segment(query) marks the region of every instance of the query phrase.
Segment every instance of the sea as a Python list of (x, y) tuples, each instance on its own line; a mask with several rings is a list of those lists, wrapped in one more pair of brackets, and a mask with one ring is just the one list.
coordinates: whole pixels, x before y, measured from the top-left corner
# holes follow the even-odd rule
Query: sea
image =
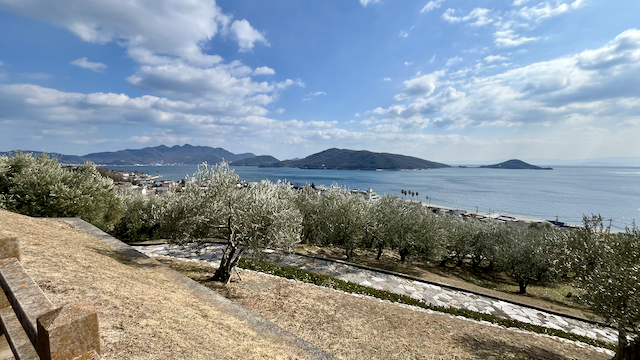
[[(486, 169), (474, 167), (461, 167), (427, 170), (385, 171), (326, 170), (287, 168), (261, 168), (253, 166), (231, 167), (242, 179), (248, 182), (284, 180), (294, 184), (337, 185), (351, 189), (366, 190), (370, 188), (379, 195), (387, 194), (422, 201), (423, 203), (489, 214), (508, 214), (521, 217), (544, 220), (554, 220), (577, 225), (582, 222), (583, 215), (600, 214), (605, 220), (605, 225), (619, 231), (632, 226), (635, 220), (640, 220), (640, 167), (611, 167), (555, 166), (552, 171), (534, 170)], [(199, 166), (127, 166), (114, 168), (140, 171), (153, 175), (161, 175), (162, 179), (179, 180), (193, 174)], [(419, 195), (413, 197), (401, 195), (401, 190), (412, 191)]]

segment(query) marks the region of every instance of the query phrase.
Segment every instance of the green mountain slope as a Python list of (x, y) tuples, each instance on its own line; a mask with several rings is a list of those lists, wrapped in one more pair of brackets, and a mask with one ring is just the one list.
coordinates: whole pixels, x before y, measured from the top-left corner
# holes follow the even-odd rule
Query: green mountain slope
[(332, 148), (309, 156), (303, 159), (297, 160), (287, 160), (266, 165), (261, 165), (261, 167), (294, 167), (306, 169), (327, 169), (350, 170), (396, 170), (445, 168), (451, 166), (444, 164), (430, 161), (408, 156), (393, 154)]

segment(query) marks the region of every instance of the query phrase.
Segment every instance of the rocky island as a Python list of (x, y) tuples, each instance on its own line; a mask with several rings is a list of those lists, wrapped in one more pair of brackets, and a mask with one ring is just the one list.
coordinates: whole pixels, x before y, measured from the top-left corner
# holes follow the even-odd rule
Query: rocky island
[(497, 164), (480, 166), (480, 168), (504, 169), (517, 169), (538, 170), (554, 170), (551, 168), (545, 168), (529, 164), (523, 161), (517, 159), (513, 159)]

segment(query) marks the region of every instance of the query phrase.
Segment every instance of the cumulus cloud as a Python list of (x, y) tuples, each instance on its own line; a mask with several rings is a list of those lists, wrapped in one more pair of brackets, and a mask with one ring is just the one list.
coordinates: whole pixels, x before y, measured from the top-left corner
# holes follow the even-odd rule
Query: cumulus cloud
[(384, 77), (382, 81), (389, 82), (387, 81), (392, 81), (392, 79), (388, 77)]
[(430, 1), (422, 8), (420, 12), (421, 14), (427, 12), (431, 11), (437, 8), (440, 8), (441, 4), (446, 0), (436, 0), (434, 1)]
[(168, 128), (181, 133), (205, 134), (218, 136), (232, 134), (239, 137), (264, 136), (268, 133), (272, 135), (277, 132), (282, 139), (292, 133), (298, 136), (321, 129), (333, 128), (336, 122), (326, 122), (278, 121), (259, 114), (249, 113), (230, 116), (226, 113), (217, 114), (209, 109), (210, 104), (206, 102), (199, 103), (180, 101), (174, 101), (164, 98), (152, 96), (130, 97), (124, 94), (106, 93), (92, 93), (88, 94), (64, 92), (29, 84), (12, 84), (0, 86), (0, 119), (10, 119), (24, 124), (29, 123), (36, 128), (46, 128), (53, 125), (61, 131), (79, 126), (102, 126), (124, 125), (149, 129), (149, 131), (164, 131)]
[(253, 72), (253, 75), (273, 75), (275, 74), (275, 70), (265, 66), (261, 67), (256, 68)]
[(438, 71), (436, 72), (412, 78), (414, 79), (407, 80), (403, 82), (404, 88), (402, 92), (394, 97), (396, 100), (400, 100), (431, 95), (437, 87), (437, 83), (439, 78), (444, 75), (444, 71)]
[(253, 48), (255, 42), (269, 43), (263, 34), (251, 27), (247, 20), (237, 20), (232, 22), (232, 17), (221, 10), (213, 0), (195, 0), (191, 1), (171, 0), (158, 0), (151, 4), (141, 0), (124, 1), (116, 0), (89, 1), (79, 0), (64, 0), (63, 4), (44, 0), (32, 0), (28, 1), (0, 1), (0, 9), (41, 20), (67, 29), (85, 41), (98, 44), (115, 42), (131, 51), (141, 50), (151, 54), (162, 54), (179, 57), (199, 66), (209, 66), (220, 61), (218, 56), (205, 54), (202, 50), (202, 45), (213, 38), (216, 34), (229, 32), (238, 42), (241, 51), (247, 51)]
[(234, 35), (237, 40), (240, 47), (241, 52), (251, 51), (254, 47), (254, 43), (259, 42), (263, 43), (266, 46), (270, 46), (264, 35), (255, 29), (250, 25), (248, 21), (243, 19), (244, 20), (237, 20), (232, 23), (230, 31)]
[(108, 67), (104, 64), (99, 62), (92, 62), (90, 61), (85, 57), (71, 61), (70, 63), (73, 65), (83, 68), (91, 70), (95, 72), (104, 72), (102, 71)]
[(399, 35), (397, 36), (404, 38), (408, 37), (408, 32), (401, 30)]
[(412, 65), (414, 62), (413, 61), (409, 62), (405, 61), (404, 64), (406, 66)]
[(520, 6), (528, 2), (530, 0), (514, 0), (512, 4), (512, 6)]
[[(419, 76), (404, 82), (405, 88), (401, 93), (395, 96), (395, 100), (412, 100), (407, 104), (398, 104), (385, 108), (376, 108), (369, 113), (377, 118), (369, 120), (372, 125), (390, 124), (402, 129), (404, 122), (409, 119), (431, 119), (430, 124), (452, 128), (462, 128), (470, 126), (517, 126), (525, 124), (583, 124), (607, 122), (611, 124), (632, 124), (640, 115), (640, 89), (634, 80), (640, 77), (640, 30), (632, 29), (624, 32), (600, 48), (584, 51), (575, 55), (532, 64), (516, 68), (491, 76), (452, 80), (452, 73), (447, 80), (447, 73), (441, 72)], [(503, 60), (494, 56), (485, 58), (487, 62)]]

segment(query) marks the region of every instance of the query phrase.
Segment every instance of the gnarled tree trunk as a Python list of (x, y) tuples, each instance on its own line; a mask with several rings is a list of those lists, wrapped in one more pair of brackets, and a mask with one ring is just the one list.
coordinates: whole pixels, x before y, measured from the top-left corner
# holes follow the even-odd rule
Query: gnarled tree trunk
[(640, 342), (636, 340), (630, 342), (627, 338), (627, 333), (624, 329), (623, 326), (619, 326), (618, 329), (619, 330), (618, 343), (616, 354), (613, 360), (640, 360)]

